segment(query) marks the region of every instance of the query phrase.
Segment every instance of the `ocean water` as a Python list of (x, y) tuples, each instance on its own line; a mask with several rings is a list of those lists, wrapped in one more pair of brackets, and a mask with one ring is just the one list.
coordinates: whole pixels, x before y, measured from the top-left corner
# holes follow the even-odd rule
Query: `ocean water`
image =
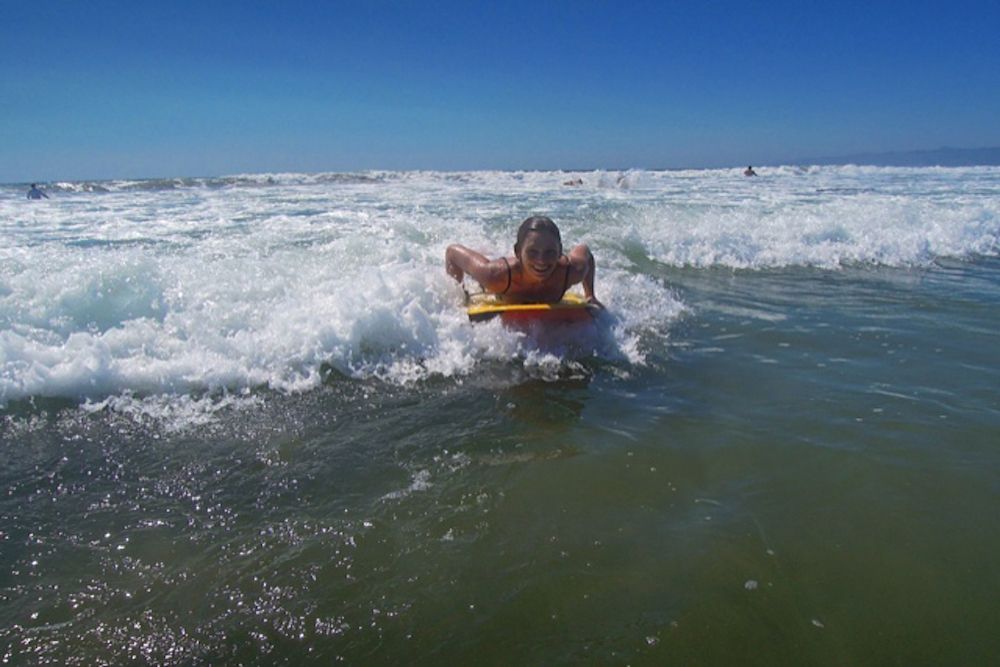
[[(735, 170), (688, 171), (293, 174), (47, 184), (50, 200), (26, 201), (22, 184), (0, 186), (0, 651), (4, 664), (720, 664), (988, 664), (1000, 653), (1000, 521), (1000, 168), (764, 168), (756, 179)], [(442, 270), (445, 246), (458, 241), (494, 256), (509, 252), (518, 222), (532, 213), (552, 216), (568, 244), (587, 242), (597, 257), (597, 295), (608, 308), (594, 324), (529, 332), (466, 321), (460, 288)]]

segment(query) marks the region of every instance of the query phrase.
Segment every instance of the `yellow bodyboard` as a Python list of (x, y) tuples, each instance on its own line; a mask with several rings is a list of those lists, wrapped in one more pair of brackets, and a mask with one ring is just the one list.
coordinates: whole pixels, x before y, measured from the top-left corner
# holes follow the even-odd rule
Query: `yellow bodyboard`
[(569, 322), (592, 318), (598, 306), (588, 303), (581, 295), (574, 293), (566, 293), (561, 301), (554, 303), (505, 303), (498, 295), (482, 293), (470, 295), (467, 301), (467, 313), (470, 321), (477, 322), (501, 316), (505, 322), (523, 322), (536, 320), (540, 321)]

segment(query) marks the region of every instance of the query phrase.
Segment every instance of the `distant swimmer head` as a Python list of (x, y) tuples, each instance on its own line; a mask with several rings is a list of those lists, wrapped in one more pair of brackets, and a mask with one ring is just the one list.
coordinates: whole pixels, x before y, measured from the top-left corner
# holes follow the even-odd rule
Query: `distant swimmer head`
[(562, 247), (560, 231), (554, 222), (549, 218), (545, 216), (532, 216), (523, 221), (518, 229), (517, 238), (514, 248), (515, 255), (520, 256), (520, 251), (523, 246), (528, 235), (532, 233), (550, 235), (556, 240), (559, 252), (561, 253)]

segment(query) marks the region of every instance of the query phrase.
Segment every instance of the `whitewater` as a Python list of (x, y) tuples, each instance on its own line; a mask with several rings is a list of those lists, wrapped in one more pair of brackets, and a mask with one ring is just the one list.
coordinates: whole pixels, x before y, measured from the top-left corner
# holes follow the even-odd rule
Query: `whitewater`
[[(265, 174), (222, 177), (53, 183), (47, 187), (50, 200), (25, 201), (23, 185), (0, 187), (0, 407), (40, 397), (59, 398), (89, 406), (176, 413), (180, 401), (196, 413), (252, 398), (257, 389), (304, 393), (319, 386), (330, 372), (400, 384), (473, 375), (486, 362), (518, 358), (539, 377), (562, 371), (577, 358), (595, 355), (630, 372), (666, 346), (672, 324), (683, 312), (699, 309), (646, 265), (741, 272), (804, 266), (834, 272), (856, 266), (922, 267), (940, 260), (995, 256), (1000, 248), (1000, 171), (996, 168), (883, 168), (847, 166), (767, 169), (757, 178), (744, 178), (739, 170), (592, 172), (369, 172), (353, 174)], [(497, 325), (469, 326), (462, 309), (462, 291), (442, 270), (445, 246), (456, 241), (495, 257), (510, 252), (517, 223), (535, 213), (555, 219), (567, 244), (588, 243), (597, 257), (597, 290), (608, 311), (594, 330), (552, 347)], [(579, 177), (581, 187), (563, 185)]]

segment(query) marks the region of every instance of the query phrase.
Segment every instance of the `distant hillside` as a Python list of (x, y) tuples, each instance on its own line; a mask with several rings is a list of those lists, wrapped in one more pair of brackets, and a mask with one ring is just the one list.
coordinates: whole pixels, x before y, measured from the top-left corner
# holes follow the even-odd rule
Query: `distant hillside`
[(851, 164), (881, 166), (911, 166), (915, 167), (930, 166), (959, 166), (1000, 165), (1000, 147), (979, 148), (969, 149), (944, 147), (936, 149), (899, 152), (866, 153), (833, 157), (799, 159), (796, 164), (827, 165)]

